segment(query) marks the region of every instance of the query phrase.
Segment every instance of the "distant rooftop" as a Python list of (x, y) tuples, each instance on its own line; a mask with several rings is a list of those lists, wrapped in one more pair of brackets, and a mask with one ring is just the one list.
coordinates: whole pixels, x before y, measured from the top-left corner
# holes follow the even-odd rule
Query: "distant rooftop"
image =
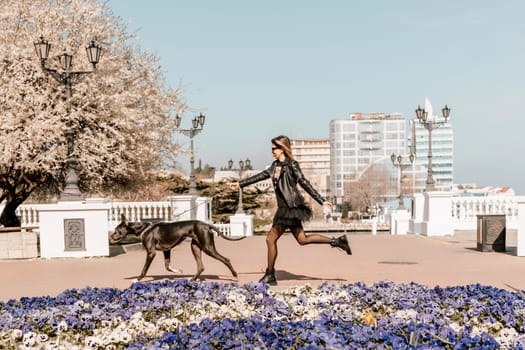
[(367, 114), (359, 113), (361, 112), (350, 113), (350, 119), (353, 120), (395, 120), (404, 119), (402, 113), (394, 113), (388, 114), (377, 112)]
[(471, 184), (454, 184), (453, 189), (454, 194), (462, 196), (487, 196), (492, 195), (515, 196), (515, 191), (510, 187), (506, 187), (484, 186), (479, 186), (475, 184), (469, 183)]

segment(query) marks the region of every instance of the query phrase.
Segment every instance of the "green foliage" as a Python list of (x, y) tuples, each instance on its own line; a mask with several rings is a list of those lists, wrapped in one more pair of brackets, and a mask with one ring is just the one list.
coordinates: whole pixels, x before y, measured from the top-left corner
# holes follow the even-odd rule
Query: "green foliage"
[(215, 173), (215, 167), (210, 166), (209, 164), (205, 164), (203, 168), (197, 168), (195, 171), (195, 175), (198, 177), (213, 178), (213, 177)]
[[(170, 181), (169, 190), (175, 194), (184, 194), (188, 192), (189, 190), (189, 181), (184, 180), (181, 176), (175, 176), (171, 178), (170, 177)], [(197, 188), (199, 191), (200, 187), (200, 183), (197, 183)]]
[[(213, 198), (212, 205), (212, 216), (214, 222), (228, 222), (230, 216), (234, 214), (237, 210), (239, 201), (239, 191), (231, 189), (228, 181), (221, 181), (221, 182), (210, 184), (201, 183), (203, 188), (200, 191), (200, 195)], [(261, 207), (259, 200), (265, 192), (257, 189), (243, 189), (243, 208), (245, 212), (252, 212), (256, 209)]]

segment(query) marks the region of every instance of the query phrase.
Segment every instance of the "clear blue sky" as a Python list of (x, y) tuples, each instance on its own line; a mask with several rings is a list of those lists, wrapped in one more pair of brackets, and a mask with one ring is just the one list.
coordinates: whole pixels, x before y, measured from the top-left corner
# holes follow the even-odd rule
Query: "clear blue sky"
[[(225, 166), (228, 160), (251, 159), (256, 168), (262, 168), (272, 161), (269, 142), (272, 137), (282, 134), (295, 138), (328, 138), (330, 120), (344, 118), (354, 112), (403, 113), (406, 119), (415, 117), (414, 109), (428, 97), (436, 112), (448, 103), (455, 134), (455, 182), (513, 187), (518, 194), (525, 194), (525, 114), (522, 108), (525, 98), (525, 1), (519, 0), (444, 0), (294, 1), (206, 0), (108, 0), (108, 6), (139, 36), (137, 44), (159, 56), (169, 84), (173, 87), (184, 85), (186, 101), (193, 110), (183, 116), (182, 127), (190, 127), (191, 118), (201, 112), (207, 116), (204, 131), (195, 138), (196, 158), (217, 167)], [(179, 135), (180, 142), (189, 147), (189, 139)], [(187, 158), (181, 158), (187, 169)]]

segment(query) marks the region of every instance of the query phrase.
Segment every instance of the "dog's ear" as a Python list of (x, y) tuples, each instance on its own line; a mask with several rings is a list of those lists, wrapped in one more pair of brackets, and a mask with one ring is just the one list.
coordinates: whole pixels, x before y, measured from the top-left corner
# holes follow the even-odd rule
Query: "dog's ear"
[(121, 214), (121, 223), (125, 223), (123, 224), (128, 225), (129, 222), (128, 221), (124, 214)]

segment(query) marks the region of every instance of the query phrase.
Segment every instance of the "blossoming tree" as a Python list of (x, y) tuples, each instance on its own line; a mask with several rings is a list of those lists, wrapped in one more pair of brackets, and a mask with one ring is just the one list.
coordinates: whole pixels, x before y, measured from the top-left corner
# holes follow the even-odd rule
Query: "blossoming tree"
[[(73, 127), (75, 140), (72, 156), (76, 158), (80, 190), (85, 193), (93, 193), (144, 175), (159, 166), (164, 155), (177, 149), (170, 137), (174, 129), (171, 116), (173, 111), (181, 112), (185, 109), (180, 90), (167, 87), (157, 57), (136, 46), (121, 19), (113, 14), (105, 3), (89, 0), (0, 0), (0, 102), (0, 202), (5, 199), (5, 207), (0, 217), (0, 224), (7, 226), (20, 225), (14, 211), (36, 188), (56, 193), (62, 189), (66, 173), (67, 147), (66, 130), (69, 124)], [(65, 51), (73, 56), (73, 71), (88, 71), (92, 69), (84, 49), (92, 39), (103, 47), (103, 53), (95, 74), (90, 74), (74, 84), (69, 113), (67, 112), (65, 87), (43, 71), (33, 45), (42, 36), (51, 43), (50, 56), (45, 65), (60, 72), (61, 67), (56, 57)]]

